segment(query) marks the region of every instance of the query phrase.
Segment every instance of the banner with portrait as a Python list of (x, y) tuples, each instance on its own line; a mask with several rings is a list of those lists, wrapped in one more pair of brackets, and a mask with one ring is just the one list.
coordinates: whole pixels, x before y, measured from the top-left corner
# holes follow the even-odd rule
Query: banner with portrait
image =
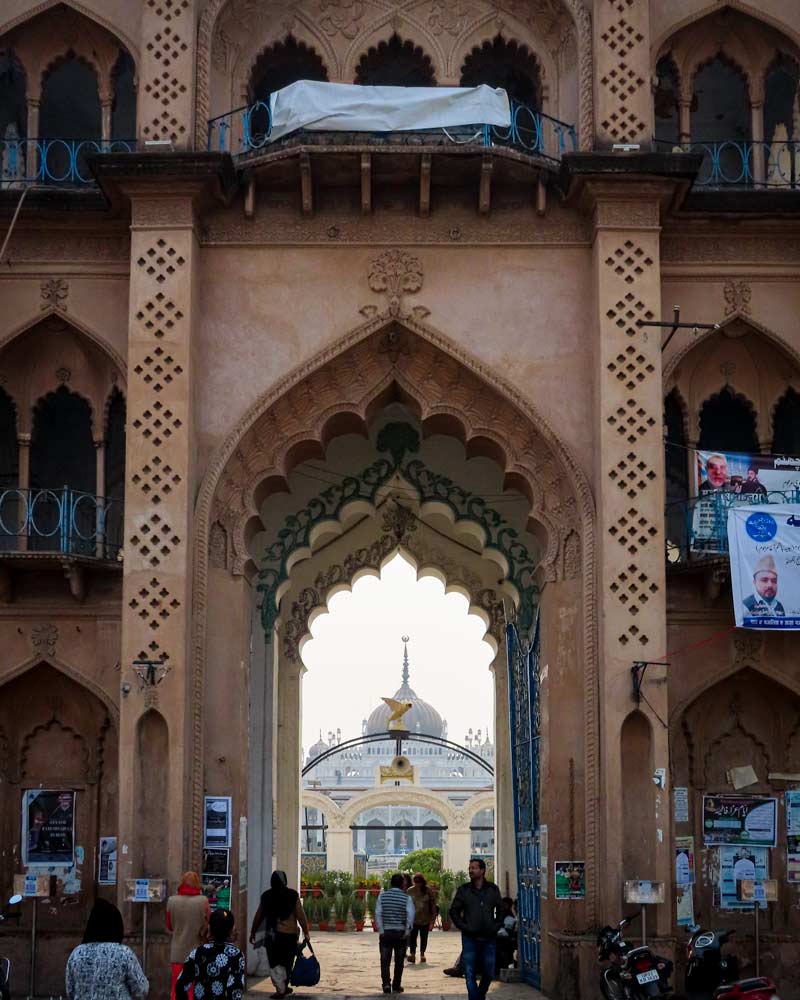
[(800, 630), (800, 504), (737, 505), (729, 509), (727, 523), (730, 557), (732, 590), (736, 627), (765, 630)]
[(724, 551), (724, 545), (727, 510), (732, 507), (762, 503), (781, 503), (800, 498), (800, 457), (698, 450), (695, 454), (697, 499), (694, 505), (692, 519), (691, 550), (705, 552)]
[(74, 864), (75, 790), (32, 789), (23, 792), (23, 864), (27, 866), (38, 865), (61, 865), (70, 866)]

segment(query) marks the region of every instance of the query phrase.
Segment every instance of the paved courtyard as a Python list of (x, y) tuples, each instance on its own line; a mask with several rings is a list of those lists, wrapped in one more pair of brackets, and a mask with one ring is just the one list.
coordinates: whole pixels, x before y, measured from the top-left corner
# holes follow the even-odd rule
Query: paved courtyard
[[(378, 935), (369, 930), (362, 933), (343, 933), (315, 932), (312, 942), (321, 966), (322, 977), (319, 985), (311, 989), (297, 988), (294, 993), (298, 998), (357, 997), (382, 995), (379, 966)], [(460, 949), (460, 935), (436, 931), (430, 935), (426, 964), (406, 965), (403, 976), (404, 994), (418, 998), (441, 998), (445, 1000), (467, 1000), (464, 980), (444, 976), (443, 969), (452, 965)], [(490, 991), (494, 1000), (537, 1000), (544, 995), (523, 984), (494, 982)], [(262, 999), (273, 992), (271, 980), (251, 979), (247, 997)]]

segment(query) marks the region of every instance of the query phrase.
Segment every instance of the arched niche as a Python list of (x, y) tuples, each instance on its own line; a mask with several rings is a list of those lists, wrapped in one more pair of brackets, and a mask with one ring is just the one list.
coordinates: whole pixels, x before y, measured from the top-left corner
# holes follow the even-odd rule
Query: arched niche
[(436, 83), (434, 66), (430, 57), (421, 47), (408, 39), (403, 39), (395, 32), (387, 39), (379, 42), (365, 51), (359, 59), (356, 66), (354, 82), (361, 85), (414, 86), (434, 86)]
[(493, 39), (485, 41), (480, 46), (476, 46), (467, 54), (461, 67), (460, 86), (475, 86), (483, 84), (504, 89), (512, 100), (538, 110), (542, 109), (542, 71), (535, 54), (525, 45), (498, 34)]
[(169, 815), (168, 791), (169, 771), (169, 736), (167, 724), (163, 716), (154, 709), (148, 709), (137, 722), (135, 739), (136, 755), (134, 775), (135, 791), (134, 797), (139, 815), (150, 818), (151, 822), (141, 825), (135, 848), (138, 856), (133, 859), (135, 871), (142, 873), (142, 877), (163, 877), (167, 876), (167, 842), (163, 835), (160, 825)]
[(622, 763), (622, 873), (624, 879), (651, 879), (655, 877), (656, 865), (656, 843), (654, 838), (643, 838), (640, 831), (650, 829), (655, 811), (655, 796), (656, 790), (653, 780), (653, 739), (651, 723), (642, 712), (634, 711), (624, 720), (620, 734), (620, 748)]
[(252, 66), (248, 83), (248, 100), (252, 102), (259, 100), (266, 100), (271, 93), (300, 80), (323, 81), (328, 80), (328, 72), (323, 60), (313, 47), (289, 34), (286, 38), (267, 47), (260, 52)]

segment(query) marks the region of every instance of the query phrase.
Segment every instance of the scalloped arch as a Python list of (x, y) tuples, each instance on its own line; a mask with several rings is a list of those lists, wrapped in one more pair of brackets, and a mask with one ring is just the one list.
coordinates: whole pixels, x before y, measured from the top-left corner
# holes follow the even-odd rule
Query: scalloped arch
[(396, 35), (404, 42), (411, 43), (415, 48), (419, 48), (430, 60), (435, 81), (440, 81), (446, 76), (446, 56), (441, 46), (432, 34), (413, 18), (404, 13), (387, 12), (384, 17), (372, 23), (367, 31), (358, 35), (349, 45), (342, 61), (342, 76), (345, 82), (354, 82), (356, 78), (356, 71), (361, 59), (367, 56), (371, 49), (388, 42)]
[(440, 815), (450, 830), (463, 828), (464, 823), (463, 818), (467, 803), (457, 810), (445, 799), (434, 792), (415, 787), (394, 787), (387, 785), (379, 789), (372, 790), (356, 795), (345, 804), (342, 810), (342, 820), (346, 828), (354, 823), (359, 814), (368, 809), (383, 806), (397, 805), (414, 806), (428, 809)]
[(115, 726), (119, 725), (119, 709), (108, 693), (97, 683), (67, 662), (54, 655), (38, 653), (18, 663), (0, 677), (0, 689), (8, 683), (22, 676), (41, 664), (47, 664), (93, 694), (101, 702), (108, 712)]

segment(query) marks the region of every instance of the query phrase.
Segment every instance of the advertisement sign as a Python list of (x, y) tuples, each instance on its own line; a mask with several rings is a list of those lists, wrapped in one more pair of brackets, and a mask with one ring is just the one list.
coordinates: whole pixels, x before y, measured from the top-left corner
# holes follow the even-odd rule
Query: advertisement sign
[(231, 848), (231, 797), (219, 796), (206, 796), (204, 800), (205, 804), (204, 847)]
[(581, 899), (585, 898), (585, 861), (564, 861), (562, 862), (554, 862), (554, 874), (555, 896), (556, 900)]
[(677, 922), (679, 926), (691, 926), (694, 922), (693, 889), (692, 885), (676, 886), (676, 908)]
[(229, 877), (216, 876), (209, 873), (203, 873), (201, 878), (202, 886), (202, 890), (208, 899), (211, 911), (219, 907), (229, 909), (231, 905), (232, 883), (232, 879)]
[(694, 837), (675, 837), (675, 880), (677, 886), (687, 886), (695, 883), (695, 870)]
[(793, 883), (800, 883), (800, 790), (790, 790), (785, 793), (785, 801), (787, 832), (787, 881)]
[(703, 797), (703, 836), (705, 845), (756, 845), (770, 847), (776, 847), (777, 799), (749, 796), (708, 795)]
[(727, 528), (730, 552), (731, 578), (736, 627), (768, 630), (800, 630), (800, 504), (770, 504), (770, 505), (731, 507), (728, 512)]
[(117, 837), (100, 837), (99, 845), (98, 884), (116, 884), (117, 878)]
[(208, 848), (203, 850), (203, 871), (211, 876), (221, 875), (226, 876), (230, 875), (229, 866), (229, 850), (224, 848)]
[(72, 866), (75, 860), (74, 849), (75, 790), (47, 790), (37, 789), (23, 791), (23, 864), (27, 866), (40, 865), (57, 865)]
[[(753, 903), (743, 901), (740, 896), (738, 883), (742, 881), (765, 881), (768, 876), (768, 850), (764, 847), (734, 846), (721, 846), (719, 850), (719, 875), (715, 891), (715, 907), (723, 909), (753, 909)], [(766, 909), (766, 902), (760, 902), (760, 906)]]
[(689, 822), (689, 799), (687, 787), (673, 787), (673, 810), (674, 822)]

